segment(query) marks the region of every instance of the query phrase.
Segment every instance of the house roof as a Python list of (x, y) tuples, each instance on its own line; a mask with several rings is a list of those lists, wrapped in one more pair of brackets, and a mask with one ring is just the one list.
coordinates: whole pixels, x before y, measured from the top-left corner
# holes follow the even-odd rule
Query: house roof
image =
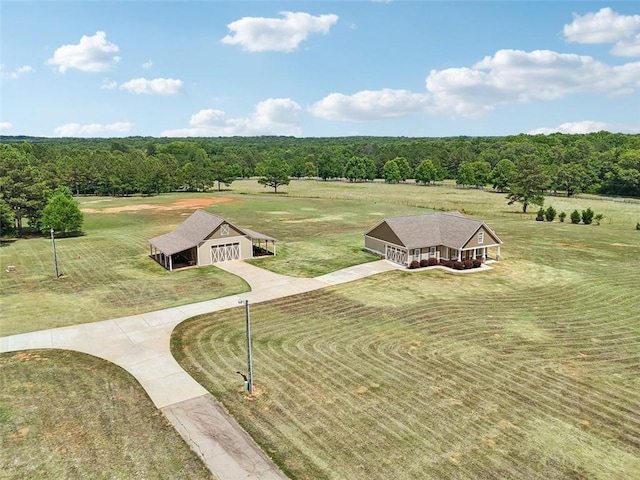
[(427, 214), (386, 218), (370, 229), (365, 235), (374, 230), (378, 225), (385, 223), (390, 227), (404, 246), (410, 249), (442, 245), (457, 249), (461, 249), (478, 230), (483, 226), (501, 243), (499, 238), (484, 222), (468, 218), (456, 211)]
[[(167, 255), (171, 255), (194, 247), (201, 243), (223, 223), (230, 223), (222, 217), (202, 210), (197, 210), (190, 216), (172, 232), (155, 237), (149, 240), (149, 243)], [(234, 228), (243, 234), (256, 239), (277, 241), (273, 238), (251, 230), (238, 228), (234, 224)]]

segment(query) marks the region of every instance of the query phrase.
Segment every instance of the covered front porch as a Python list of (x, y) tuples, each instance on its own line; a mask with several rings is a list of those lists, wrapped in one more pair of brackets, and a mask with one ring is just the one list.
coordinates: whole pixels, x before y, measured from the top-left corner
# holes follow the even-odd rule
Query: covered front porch
[(413, 249), (409, 250), (409, 263), (415, 260), (419, 261), (423, 259), (434, 259), (438, 261), (443, 260), (457, 261), (472, 260), (480, 260), (484, 262), (488, 260), (500, 260), (501, 248), (499, 243), (494, 245), (488, 245), (480, 247), (471, 247), (459, 249), (445, 246), (435, 246), (419, 249)]
[(244, 230), (251, 239), (253, 257), (272, 256), (276, 256), (276, 246), (277, 240), (270, 236), (245, 228)]
[(197, 256), (197, 248), (193, 247), (176, 253), (166, 253), (158, 249), (154, 245), (150, 245), (150, 257), (166, 269), (170, 271), (178, 269), (196, 266), (198, 265)]

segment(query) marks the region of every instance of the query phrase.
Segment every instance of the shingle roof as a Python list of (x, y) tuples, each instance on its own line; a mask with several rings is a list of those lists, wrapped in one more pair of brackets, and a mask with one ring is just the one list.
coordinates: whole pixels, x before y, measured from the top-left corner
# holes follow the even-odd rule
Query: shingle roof
[[(442, 245), (457, 249), (461, 249), (469, 240), (474, 233), (483, 225), (499, 240), (496, 234), (481, 221), (476, 220), (465, 217), (458, 211), (440, 212), (429, 214), (385, 218), (381, 223), (386, 222), (405, 246), (410, 249)], [(373, 227), (368, 233), (377, 227)]]
[[(165, 254), (170, 255), (195, 247), (203, 241), (223, 223), (227, 221), (223, 217), (201, 210), (197, 210), (191, 215), (172, 232), (152, 238), (149, 243)], [(264, 240), (271, 240), (276, 241), (273, 238), (248, 229), (241, 229), (235, 226), (233, 227), (249, 237)]]

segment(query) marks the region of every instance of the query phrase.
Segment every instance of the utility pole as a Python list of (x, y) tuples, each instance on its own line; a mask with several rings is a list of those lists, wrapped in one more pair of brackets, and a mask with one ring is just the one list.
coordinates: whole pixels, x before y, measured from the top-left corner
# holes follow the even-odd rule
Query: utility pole
[(246, 331), (247, 358), (248, 368), (248, 377), (247, 381), (248, 385), (248, 390), (249, 394), (253, 394), (253, 380), (252, 361), (251, 338), (250, 310), (249, 301), (245, 299), (246, 300), (240, 300), (239, 303), (244, 303), (245, 307)]
[(54, 230), (52, 227), (50, 231), (52, 244), (53, 260), (54, 265), (55, 277), (56, 279), (59, 278), (59, 275), (57, 257), (55, 243), (54, 234)]

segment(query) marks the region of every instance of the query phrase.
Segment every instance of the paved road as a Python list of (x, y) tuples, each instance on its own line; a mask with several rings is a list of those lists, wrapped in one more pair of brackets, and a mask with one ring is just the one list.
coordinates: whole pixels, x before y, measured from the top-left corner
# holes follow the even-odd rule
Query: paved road
[(170, 335), (176, 326), (189, 317), (235, 307), (244, 299), (254, 303), (280, 298), (352, 281), (402, 267), (384, 260), (348, 268), (312, 279), (297, 278), (276, 274), (240, 261), (224, 262), (217, 267), (243, 278), (251, 287), (251, 292), (132, 316), (5, 337), (0, 337), (0, 353), (41, 348), (58, 348), (84, 352), (110, 361), (124, 368), (138, 380), (156, 406), (161, 410), (183, 437), (200, 456), (215, 476), (221, 480), (255, 479), (260, 480), (283, 479), (287, 478), (215, 399), (178, 364), (170, 353)]

